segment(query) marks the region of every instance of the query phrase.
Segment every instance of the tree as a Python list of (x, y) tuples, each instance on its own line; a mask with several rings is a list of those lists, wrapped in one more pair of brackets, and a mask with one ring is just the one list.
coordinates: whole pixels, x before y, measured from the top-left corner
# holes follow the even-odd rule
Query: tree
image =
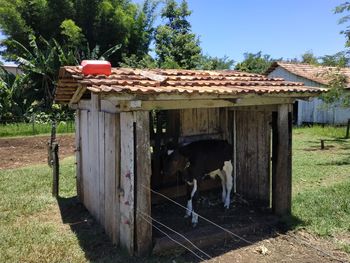
[(161, 13), (161, 17), (166, 21), (165, 25), (161, 25), (156, 29), (155, 38), (155, 49), (157, 57), (158, 66), (164, 68), (177, 68), (192, 69), (197, 67), (200, 62), (201, 56), (201, 50), (197, 36), (191, 32), (191, 26), (187, 18), (191, 15), (191, 11), (188, 8), (188, 3), (184, 0), (179, 4), (174, 0), (167, 0), (166, 4)]
[(270, 55), (262, 55), (262, 51), (257, 53), (245, 53), (244, 56), (244, 60), (236, 65), (235, 69), (241, 71), (249, 72), (251, 73), (264, 74), (266, 71), (271, 65), (275, 60), (270, 57)]
[(221, 58), (219, 57), (212, 57), (208, 55), (203, 55), (201, 58), (201, 60), (198, 67), (199, 69), (208, 70), (227, 70), (232, 68), (234, 64), (234, 60), (230, 59), (228, 58), (230, 57), (225, 56)]
[(338, 68), (333, 68), (328, 70), (324, 75), (324, 77), (328, 79), (328, 83), (327, 88), (328, 88), (328, 92), (323, 94), (320, 98), (327, 104), (325, 105), (331, 106), (336, 105), (344, 107), (350, 107), (350, 96), (349, 92), (346, 92), (345, 90), (347, 86), (347, 78), (341, 71), (341, 67), (336, 67)]
[(313, 53), (312, 51), (309, 51), (305, 52), (305, 53), (301, 55), (301, 63), (303, 63), (313, 65), (317, 65), (319, 64), (318, 59)]
[(1, 53), (5, 58), (11, 60), (12, 55), (22, 55), (18, 47), (13, 41), (19, 42), (27, 49), (32, 51), (28, 35), (32, 34), (37, 38), (42, 37), (48, 40), (54, 39), (62, 46), (68, 45), (77, 49), (81, 56), (86, 53), (88, 48), (92, 49), (97, 46), (102, 50), (107, 50), (120, 43), (121, 47), (111, 58), (112, 64), (116, 65), (121, 61), (123, 54), (128, 56), (133, 54), (141, 58), (149, 52), (149, 45), (152, 38), (154, 15), (156, 3), (151, 0), (146, 0), (143, 6), (138, 6), (132, 3), (128, 0), (106, 0), (102, 1), (94, 0), (30, 0), (32, 1), (20, 0), (11, 1), (5, 0), (0, 0), (0, 27), (6, 38), (0, 46), (5, 49)]
[(322, 65), (327, 66), (340, 67), (344, 67), (349, 66), (350, 60), (350, 59), (346, 53), (344, 52), (339, 52), (333, 55), (327, 55), (323, 56), (320, 58), (321, 62)]

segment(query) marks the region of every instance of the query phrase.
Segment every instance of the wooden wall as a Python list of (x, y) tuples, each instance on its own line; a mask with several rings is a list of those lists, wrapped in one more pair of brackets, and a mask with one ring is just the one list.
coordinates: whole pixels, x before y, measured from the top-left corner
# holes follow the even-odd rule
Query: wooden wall
[[(76, 136), (80, 138), (80, 146), (78, 147), (77, 156), (79, 156), (79, 161), (77, 158), (77, 185), (79, 198), (94, 217), (105, 229), (108, 234), (116, 245), (119, 241), (118, 237), (119, 227), (119, 193), (118, 193), (120, 177), (120, 145), (118, 133), (120, 128), (119, 121), (119, 115), (101, 112), (97, 112), (96, 116), (89, 110), (78, 110), (78, 114), (79, 118), (77, 120), (79, 129), (76, 130)], [(95, 117), (99, 121), (94, 120)]]
[(151, 196), (149, 191), (151, 174), (149, 112), (145, 111), (114, 113), (102, 112), (99, 108), (99, 97), (94, 95), (91, 100), (90, 110), (77, 110), (76, 127), (77, 169), (77, 187), (78, 197), (93, 216), (104, 228), (114, 244), (120, 245), (128, 250), (130, 254), (144, 255), (148, 253), (152, 244), (152, 232), (151, 225), (141, 219), (141, 215), (151, 215)]
[(270, 202), (270, 163), (271, 131), (271, 120), (272, 116), (270, 111), (265, 111), (262, 107), (262, 110), (240, 110), (236, 111), (236, 154), (237, 192), (247, 198), (258, 201), (265, 206), (269, 206)]

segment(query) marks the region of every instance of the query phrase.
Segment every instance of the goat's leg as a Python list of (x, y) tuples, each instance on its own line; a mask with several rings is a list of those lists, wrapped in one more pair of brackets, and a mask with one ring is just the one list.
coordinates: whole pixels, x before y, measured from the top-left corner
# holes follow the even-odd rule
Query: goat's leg
[(224, 170), (220, 170), (219, 174), (218, 174), (221, 180), (222, 188), (222, 202), (224, 203), (226, 199), (226, 175)]
[(186, 182), (186, 190), (187, 204), (187, 208), (185, 214), (185, 216), (183, 217), (187, 218), (191, 216), (193, 208), (192, 207), (192, 200), (191, 193), (193, 188), (193, 184), (188, 182)]
[(193, 200), (192, 205), (192, 226), (195, 227), (197, 226), (198, 222), (198, 214), (194, 211), (196, 210), (197, 212), (197, 193), (196, 195), (197, 189), (197, 181), (195, 178), (193, 181), (193, 188), (191, 194), (191, 200)]
[(232, 188), (233, 184), (232, 179), (232, 175), (233, 169), (232, 162), (230, 161), (225, 161), (224, 164), (223, 170), (224, 170), (226, 177), (226, 189), (227, 191), (225, 200), (224, 205), (224, 207), (228, 209), (230, 205), (230, 195)]

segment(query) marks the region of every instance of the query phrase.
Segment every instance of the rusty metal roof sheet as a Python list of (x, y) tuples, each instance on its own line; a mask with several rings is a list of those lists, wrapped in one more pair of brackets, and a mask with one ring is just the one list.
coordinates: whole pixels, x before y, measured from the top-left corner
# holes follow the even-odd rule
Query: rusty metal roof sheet
[(194, 70), (154, 69), (140, 70), (142, 69), (120, 68), (112, 68), (112, 74), (108, 76), (102, 75), (83, 75), (79, 66), (67, 66), (61, 68), (59, 74), (59, 79), (57, 87), (55, 100), (58, 102), (67, 103), (73, 96), (79, 85), (84, 85), (89, 90), (96, 93), (163, 94), (224, 94), (228, 95), (247, 94), (276, 94), (283, 93), (287, 95), (291, 93), (312, 93), (316, 95), (323, 91), (317, 88), (305, 87), (302, 83), (285, 81), (281, 78), (271, 78), (261, 75), (230, 70), (216, 71)]
[(267, 75), (274, 71), (276, 68), (280, 67), (295, 75), (308, 79), (323, 85), (328, 85), (329, 81), (329, 77), (332, 72), (336, 72), (338, 71), (346, 77), (348, 85), (347, 88), (350, 88), (350, 68), (342, 68), (332, 67), (328, 66), (314, 65), (298, 63), (274, 62), (269, 69), (264, 73)]

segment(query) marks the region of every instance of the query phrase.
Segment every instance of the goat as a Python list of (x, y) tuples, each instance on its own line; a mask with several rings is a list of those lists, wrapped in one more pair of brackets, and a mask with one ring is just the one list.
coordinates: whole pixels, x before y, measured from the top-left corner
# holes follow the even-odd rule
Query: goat
[(226, 209), (228, 209), (230, 205), (230, 196), (233, 183), (232, 182), (232, 173), (233, 169), (232, 160), (232, 146), (227, 141), (221, 140), (203, 140), (190, 143), (177, 149), (168, 151), (168, 156), (164, 159), (163, 170), (165, 176), (170, 176), (180, 172), (187, 185), (187, 210), (185, 216), (185, 218), (192, 216), (192, 223), (195, 228), (198, 222), (198, 215), (195, 211), (192, 200), (194, 199), (198, 189), (198, 182), (208, 175), (212, 178), (219, 176), (222, 184), (222, 200)]

